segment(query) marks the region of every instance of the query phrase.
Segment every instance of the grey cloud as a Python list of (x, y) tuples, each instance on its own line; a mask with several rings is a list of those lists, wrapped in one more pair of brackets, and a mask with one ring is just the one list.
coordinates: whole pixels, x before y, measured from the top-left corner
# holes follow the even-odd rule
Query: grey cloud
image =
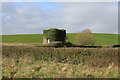
[(48, 9), (43, 9), (41, 8), (33, 2), (28, 2), (24, 3), (24, 7), (19, 5), (19, 6), (15, 3), (10, 2), (12, 3), (4, 3), (3, 6), (3, 13), (6, 14), (2, 17), (3, 19), (3, 34), (7, 34), (26, 33), (42, 33), (42, 30), (55, 27), (58, 28), (66, 29), (68, 33), (69, 32), (79, 32), (86, 28), (90, 28), (93, 32), (103, 32), (116, 33), (117, 31), (117, 23), (118, 25), (117, 16), (117, 3), (84, 3), (80, 2), (76, 3), (72, 3), (68, 2), (69, 3), (64, 2), (56, 3), (55, 4), (59, 6), (58, 10), (56, 11)]

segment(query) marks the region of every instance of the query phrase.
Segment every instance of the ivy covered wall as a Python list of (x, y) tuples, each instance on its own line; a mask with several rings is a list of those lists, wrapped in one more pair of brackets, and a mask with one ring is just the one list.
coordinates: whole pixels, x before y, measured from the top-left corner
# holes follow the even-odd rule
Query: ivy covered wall
[(50, 42), (56, 41), (60, 41), (65, 42), (66, 36), (66, 30), (62, 29), (50, 28), (52, 29), (44, 30), (43, 31), (43, 35), (45, 38), (50, 40)]

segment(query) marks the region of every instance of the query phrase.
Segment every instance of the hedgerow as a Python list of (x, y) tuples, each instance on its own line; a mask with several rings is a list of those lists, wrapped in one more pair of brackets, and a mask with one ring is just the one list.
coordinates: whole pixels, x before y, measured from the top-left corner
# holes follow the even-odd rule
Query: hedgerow
[(38, 60), (51, 61), (64, 63), (77, 64), (81, 64), (90, 66), (95, 67), (108, 67), (110, 63), (111, 65), (113, 62), (115, 66), (116, 65), (118, 64), (118, 49), (112, 48), (76, 48), (78, 47), (74, 48), (60, 48), (44, 47), (33, 47), (17, 46), (3, 46), (2, 49), (2, 55), (4, 59), (4, 57), (8, 57), (11, 58), (9, 57), (16, 59), (16, 58), (20, 59), (18, 58), (25, 56), (27, 54), (28, 56), (32, 56), (35, 60)]

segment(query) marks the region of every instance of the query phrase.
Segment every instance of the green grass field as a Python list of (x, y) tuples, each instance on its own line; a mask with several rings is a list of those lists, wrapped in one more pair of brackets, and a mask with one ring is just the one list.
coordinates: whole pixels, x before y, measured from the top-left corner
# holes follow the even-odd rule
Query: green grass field
[[(24, 34), (20, 35), (2, 35), (2, 42), (5, 43), (42, 43), (43, 41), (43, 35), (41, 34)], [(95, 42), (95, 45), (103, 46), (104, 45), (118, 44), (118, 35), (116, 34), (107, 34), (97, 33), (93, 33)], [(74, 39), (76, 35), (76, 33), (68, 33), (67, 36), (67, 40), (65, 41), (69, 41), (73, 43), (74, 41)]]

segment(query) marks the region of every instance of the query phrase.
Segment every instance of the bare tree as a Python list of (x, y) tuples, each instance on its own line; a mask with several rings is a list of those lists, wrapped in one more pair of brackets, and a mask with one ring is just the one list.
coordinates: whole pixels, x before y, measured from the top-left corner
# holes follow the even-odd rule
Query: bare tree
[(83, 33), (91, 33), (93, 32), (89, 29), (86, 29), (81, 32)]

